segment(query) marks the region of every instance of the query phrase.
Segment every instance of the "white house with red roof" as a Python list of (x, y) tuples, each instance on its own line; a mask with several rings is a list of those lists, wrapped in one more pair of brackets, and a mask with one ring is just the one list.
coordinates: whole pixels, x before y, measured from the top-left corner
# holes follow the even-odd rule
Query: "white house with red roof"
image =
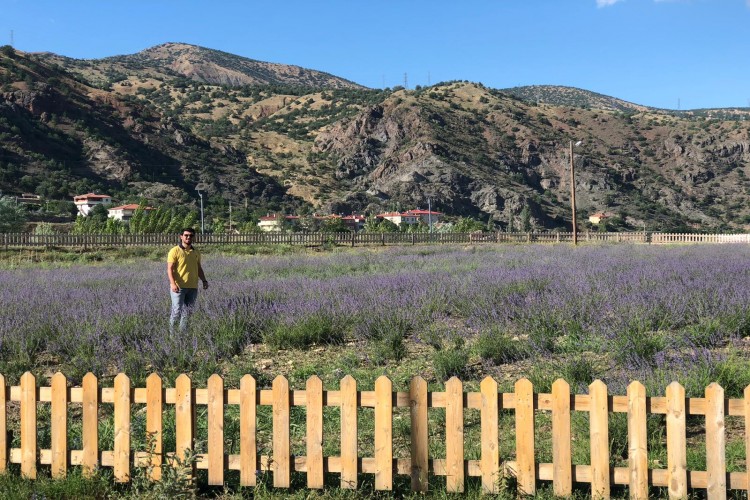
[(358, 231), (363, 228), (366, 222), (366, 217), (363, 215), (359, 215), (354, 214), (350, 215), (344, 216), (343, 215), (342, 220), (347, 227), (348, 228), (354, 231)]
[(444, 214), (436, 211), (425, 210), (419, 209), (409, 210), (405, 213), (412, 215), (416, 215), (425, 223), (435, 223), (439, 222), (439, 218)]
[(257, 225), (261, 230), (266, 231), (281, 231), (281, 220), (291, 221), (299, 219), (299, 216), (291, 215), (286, 215), (268, 214), (265, 216), (261, 216)]
[[(130, 220), (139, 206), (138, 204), (128, 204), (115, 207), (108, 209), (108, 217), (116, 220), (120, 220), (126, 222)], [(148, 207), (144, 207), (144, 211), (148, 211), (157, 210), (153, 207)]]
[(605, 219), (610, 217), (611, 216), (604, 212), (599, 212), (589, 216), (589, 221), (594, 224), (598, 224), (600, 223)]
[(74, 196), (74, 203), (78, 209), (78, 213), (83, 216), (87, 216), (95, 205), (108, 205), (112, 203), (111, 195), (92, 193)]

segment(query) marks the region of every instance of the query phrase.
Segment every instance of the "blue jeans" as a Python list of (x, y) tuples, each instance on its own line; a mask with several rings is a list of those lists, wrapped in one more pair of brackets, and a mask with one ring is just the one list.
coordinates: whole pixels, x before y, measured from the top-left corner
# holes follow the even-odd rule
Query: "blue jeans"
[(187, 327), (188, 317), (198, 297), (198, 288), (180, 288), (177, 293), (170, 291), (171, 299), (172, 303), (170, 319), (170, 332), (174, 333), (175, 324), (179, 321), (179, 327), (180, 331), (185, 331)]

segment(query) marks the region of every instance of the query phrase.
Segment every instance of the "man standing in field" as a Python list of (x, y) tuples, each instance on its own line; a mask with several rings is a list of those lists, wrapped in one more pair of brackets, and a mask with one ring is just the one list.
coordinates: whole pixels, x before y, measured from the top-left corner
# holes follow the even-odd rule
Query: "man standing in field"
[(169, 251), (167, 259), (167, 274), (169, 279), (172, 303), (170, 321), (170, 331), (174, 332), (175, 325), (179, 318), (179, 325), (180, 331), (184, 331), (187, 326), (188, 315), (198, 296), (198, 282), (201, 281), (204, 291), (209, 287), (201, 265), (201, 257), (199, 251), (192, 246), (195, 234), (195, 230), (191, 228), (181, 230), (180, 243)]

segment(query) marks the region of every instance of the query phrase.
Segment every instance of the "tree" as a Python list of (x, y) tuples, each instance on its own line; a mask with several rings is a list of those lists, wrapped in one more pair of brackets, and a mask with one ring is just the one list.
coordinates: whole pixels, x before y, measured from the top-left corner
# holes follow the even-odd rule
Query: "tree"
[(344, 222), (340, 217), (332, 217), (323, 221), (320, 228), (320, 231), (326, 233), (337, 233), (348, 232), (349, 229)]
[(0, 233), (8, 233), (23, 232), (26, 222), (26, 212), (23, 206), (16, 203), (15, 199), (6, 196), (0, 198)]
[(483, 231), (485, 227), (483, 223), (470, 217), (461, 217), (454, 225), (454, 232), (461, 233), (469, 233), (477, 231)]

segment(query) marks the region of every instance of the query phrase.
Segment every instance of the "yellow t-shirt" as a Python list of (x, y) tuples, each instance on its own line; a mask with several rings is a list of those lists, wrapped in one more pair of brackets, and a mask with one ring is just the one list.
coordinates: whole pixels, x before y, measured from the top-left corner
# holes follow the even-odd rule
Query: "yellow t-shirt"
[(200, 252), (194, 248), (187, 250), (178, 245), (172, 248), (168, 254), (167, 260), (168, 264), (175, 264), (173, 272), (173, 276), (177, 285), (181, 288), (198, 288), (199, 276), (198, 272), (200, 261)]

